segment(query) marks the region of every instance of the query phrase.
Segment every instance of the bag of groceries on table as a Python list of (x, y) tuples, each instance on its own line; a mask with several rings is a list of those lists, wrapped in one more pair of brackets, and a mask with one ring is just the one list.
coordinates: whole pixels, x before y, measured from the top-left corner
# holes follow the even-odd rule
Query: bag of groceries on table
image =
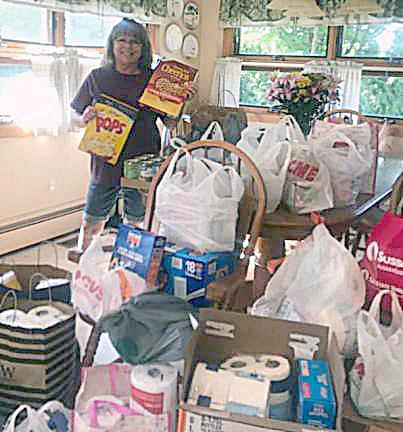
[(320, 159), (316, 157), (309, 143), (305, 143), (295, 142), (293, 146), (284, 188), (283, 199), (286, 206), (293, 212), (299, 214), (303, 214), (328, 209), (333, 207), (333, 193), (328, 168)]

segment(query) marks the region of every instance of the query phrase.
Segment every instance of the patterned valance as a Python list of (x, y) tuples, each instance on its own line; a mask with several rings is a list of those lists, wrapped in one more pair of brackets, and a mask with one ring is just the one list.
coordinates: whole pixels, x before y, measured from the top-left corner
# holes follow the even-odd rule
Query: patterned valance
[(252, 25), (283, 25), (292, 22), (302, 25), (336, 25), (390, 22), (403, 22), (403, 0), (221, 0), (219, 16), (220, 22), (223, 27), (234, 27)]
[(20, 3), (33, 5), (43, 7), (57, 11), (85, 12), (90, 13), (99, 14), (107, 16), (128, 16), (150, 22), (158, 23), (163, 18), (167, 16), (167, 0), (5, 0), (15, 3)]

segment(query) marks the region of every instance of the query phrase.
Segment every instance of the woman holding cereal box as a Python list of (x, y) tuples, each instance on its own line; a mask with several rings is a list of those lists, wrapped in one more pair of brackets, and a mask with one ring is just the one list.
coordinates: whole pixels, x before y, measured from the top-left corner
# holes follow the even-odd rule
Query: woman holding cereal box
[[(87, 193), (79, 240), (77, 247), (81, 251), (86, 249), (94, 235), (100, 234), (118, 199), (122, 195), (124, 199), (124, 212), (125, 222), (135, 224), (142, 220), (144, 213), (144, 208), (140, 193), (135, 189), (124, 188), (120, 186), (120, 179), (122, 175), (123, 161), (142, 154), (151, 153), (158, 153), (160, 149), (160, 136), (155, 122), (159, 115), (149, 109), (139, 106), (138, 101), (151, 75), (152, 49), (148, 35), (143, 25), (133, 20), (125, 18), (114, 26), (107, 40), (104, 65), (92, 70), (81, 86), (71, 104), (73, 111), (73, 123), (80, 127), (85, 127), (89, 121), (97, 117), (97, 110), (95, 106), (96, 99), (104, 96), (112, 98), (136, 109), (136, 117), (125, 144), (115, 164), (111, 164), (103, 157), (92, 154), (91, 159), (91, 178)], [(161, 118), (169, 128), (176, 124), (176, 120)], [(188, 97), (192, 96), (194, 92), (192, 88), (188, 93)]]

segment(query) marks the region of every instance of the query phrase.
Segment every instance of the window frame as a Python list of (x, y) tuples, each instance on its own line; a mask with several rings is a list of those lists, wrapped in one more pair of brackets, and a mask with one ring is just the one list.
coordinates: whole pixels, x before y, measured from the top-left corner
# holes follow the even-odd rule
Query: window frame
[[(342, 30), (343, 26), (329, 26), (326, 57), (310, 56), (283, 56), (279, 61), (278, 56), (266, 55), (253, 55), (237, 54), (236, 47), (237, 42), (236, 29), (225, 29), (223, 36), (223, 55), (237, 57), (242, 61), (242, 70), (264, 70), (268, 71), (281, 70), (287, 71), (296, 70), (301, 70), (306, 62), (321, 59), (340, 61), (345, 61), (347, 60), (364, 64), (363, 71), (364, 76), (370, 74), (381, 76), (387, 72), (390, 76), (403, 76), (403, 58), (394, 59), (382, 58), (346, 57), (341, 55)], [(251, 108), (255, 113), (258, 109), (262, 112), (268, 112), (267, 108), (253, 105), (241, 104), (248, 112)], [(390, 119), (399, 123), (403, 123), (403, 118), (383, 116), (377, 116), (367, 115), (377, 119)]]

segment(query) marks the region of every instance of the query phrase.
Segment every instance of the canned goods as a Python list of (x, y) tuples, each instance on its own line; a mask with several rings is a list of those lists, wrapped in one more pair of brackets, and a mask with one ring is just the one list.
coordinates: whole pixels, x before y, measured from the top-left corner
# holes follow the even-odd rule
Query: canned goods
[(153, 176), (156, 174), (161, 164), (162, 164), (166, 158), (150, 154), (144, 154), (131, 159), (125, 160), (123, 167), (123, 175), (128, 178), (133, 179), (140, 179), (144, 181), (151, 181)]

